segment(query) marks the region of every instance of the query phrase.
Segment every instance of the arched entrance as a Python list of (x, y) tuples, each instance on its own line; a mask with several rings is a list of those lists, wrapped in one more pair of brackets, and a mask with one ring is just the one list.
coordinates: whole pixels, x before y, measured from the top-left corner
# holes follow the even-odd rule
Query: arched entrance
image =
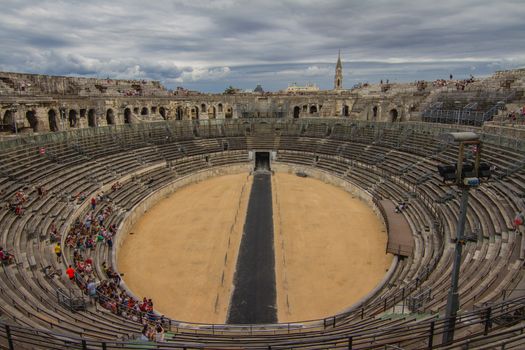
[(373, 116), (372, 115), (373, 119), (376, 119), (378, 114), (378, 108), (379, 107), (375, 106), (372, 108)]
[(223, 107), (222, 103), (219, 103), (218, 106), (218, 113), (223, 113)]
[(5, 111), (2, 121), (2, 130), (5, 131), (15, 131), (15, 122), (14, 113), (10, 110), (6, 110), (8, 111)]
[(182, 107), (180, 106), (179, 105), (176, 109), (176, 120), (182, 120), (183, 118), (184, 112)]
[(143, 107), (141, 111), (141, 115), (144, 116), (145, 116), (149, 115), (149, 111), (147, 107)]
[(160, 107), (159, 109), (159, 113), (165, 121), (167, 118), (166, 109), (164, 107)]
[(129, 108), (125, 108), (124, 113), (124, 123), (127, 124), (131, 124), (131, 109)]
[(32, 110), (26, 112), (26, 118), (34, 132), (37, 132), (38, 130), (38, 119), (36, 115), (36, 112)]
[(77, 125), (77, 114), (76, 110), (72, 110), (74, 109), (70, 110), (69, 111), (68, 119), (69, 123), (69, 126), (72, 127), (76, 127)]
[(107, 125), (111, 125), (115, 124), (115, 120), (114, 113), (112, 109), (108, 109), (106, 113), (106, 119)]
[(317, 113), (318, 109), (317, 111), (317, 107), (316, 105), (312, 105), (311, 107), (310, 105), (310, 114), (312, 114)]
[(212, 107), (211, 107), (209, 111), (208, 110), (209, 116), (212, 119), (216, 119), (217, 115), (217, 110), (215, 106), (214, 106)]
[(391, 122), (396, 122), (398, 118), (398, 113), (397, 109), (393, 108), (394, 109), (391, 109), (389, 113)]
[(226, 110), (225, 117), (227, 119), (231, 119), (233, 117), (232, 108), (233, 107), (228, 106)]
[(345, 105), (343, 105), (342, 114), (343, 116), (348, 117), (349, 115), (349, 106)]
[(89, 109), (88, 114), (88, 126), (91, 127), (95, 127), (97, 126), (96, 113), (94, 109)]
[(191, 115), (192, 119), (194, 119), (198, 120), (199, 118), (199, 107), (196, 106), (192, 108), (191, 112), (192, 116)]
[(48, 111), (48, 119), (49, 127), (50, 131), (55, 132), (59, 130), (59, 129), (56, 117), (56, 111), (53, 109), (52, 109)]
[(293, 110), (293, 118), (299, 118), (301, 110), (301, 108), (299, 106), (295, 106)]

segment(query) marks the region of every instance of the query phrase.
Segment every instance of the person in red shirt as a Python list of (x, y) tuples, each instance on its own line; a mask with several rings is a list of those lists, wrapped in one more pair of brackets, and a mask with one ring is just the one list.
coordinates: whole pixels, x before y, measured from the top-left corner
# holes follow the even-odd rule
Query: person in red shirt
[(73, 281), (73, 280), (75, 276), (75, 271), (70, 264), (68, 268), (66, 271), (66, 273), (71, 281)]

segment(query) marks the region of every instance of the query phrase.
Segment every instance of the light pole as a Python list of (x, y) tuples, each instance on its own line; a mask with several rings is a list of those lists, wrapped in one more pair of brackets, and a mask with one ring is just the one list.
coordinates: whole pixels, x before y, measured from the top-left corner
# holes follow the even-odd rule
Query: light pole
[[(457, 161), (456, 165), (438, 165), (438, 170), (444, 182), (450, 181), (461, 189), (460, 211), (457, 225), (455, 245), (455, 254), (453, 264), (451, 280), (451, 287), (448, 296), (446, 308), (445, 323), (445, 328), (442, 341), (443, 344), (448, 344), (453, 341), (457, 314), (460, 305), (458, 289), (462, 249), (465, 243), (464, 232), (467, 214), (469, 194), (469, 188), (476, 187), (480, 184), (480, 178), (490, 178), (490, 166), (485, 163), (480, 163), (481, 149), (481, 142), (478, 135), (472, 132), (457, 132), (443, 135), (442, 138), (449, 142), (454, 142), (459, 143), (459, 149)], [(474, 164), (465, 158), (465, 146), (474, 146), (476, 151), (475, 155)]]

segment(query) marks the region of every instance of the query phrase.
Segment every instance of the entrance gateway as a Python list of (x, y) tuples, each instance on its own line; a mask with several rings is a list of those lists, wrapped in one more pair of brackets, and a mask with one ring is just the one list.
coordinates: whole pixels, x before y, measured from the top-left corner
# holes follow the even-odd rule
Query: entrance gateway
[(261, 152), (257, 151), (255, 153), (255, 165), (254, 170), (257, 171), (269, 171), (271, 170), (270, 163), (270, 153), (269, 151), (265, 151)]

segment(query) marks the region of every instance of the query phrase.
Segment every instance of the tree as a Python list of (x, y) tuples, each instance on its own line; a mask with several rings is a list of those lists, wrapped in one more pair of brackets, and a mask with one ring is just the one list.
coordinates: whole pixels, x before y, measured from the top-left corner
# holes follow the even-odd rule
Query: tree
[(238, 90), (239, 89), (237, 89), (230, 85), (226, 90), (225, 88), (224, 94), (236, 94)]

